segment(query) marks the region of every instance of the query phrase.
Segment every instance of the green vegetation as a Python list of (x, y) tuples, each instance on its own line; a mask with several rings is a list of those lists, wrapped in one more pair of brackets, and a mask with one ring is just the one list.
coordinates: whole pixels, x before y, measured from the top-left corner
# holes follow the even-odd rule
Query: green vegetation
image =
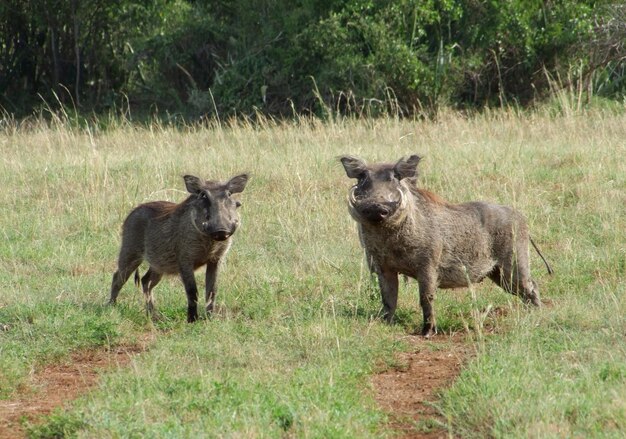
[[(452, 433), (466, 437), (506, 437), (619, 436), (626, 428), (626, 319), (626, 162), (626, 117), (623, 112), (601, 110), (581, 113), (570, 107), (555, 117), (555, 109), (523, 115), (502, 111), (469, 118), (442, 112), (435, 122), (419, 122), (386, 118), (359, 122), (334, 118), (327, 124), (304, 119), (286, 125), (261, 119), (258, 124), (226, 123), (174, 129), (157, 123), (141, 128), (122, 122), (102, 133), (97, 127), (77, 128), (66, 120), (52, 126), (39, 121), (21, 129), (10, 124), (0, 135), (0, 231), (0, 323), (10, 328), (0, 333), (0, 398), (7, 400), (30, 390), (29, 373), (50, 362), (64, 361), (73, 350), (134, 342), (149, 332), (155, 337), (148, 351), (134, 358), (128, 367), (105, 375), (97, 388), (30, 431), (33, 437), (237, 436), (254, 437), (376, 437), (385, 435), (384, 415), (375, 404), (368, 377), (407, 346), (401, 338), (422, 326), (416, 282), (401, 286), (398, 325), (387, 326), (374, 317), (379, 308), (378, 294), (366, 272), (354, 225), (346, 210), (345, 197), (350, 184), (336, 158), (341, 153), (355, 153), (372, 160), (391, 160), (416, 151), (423, 155), (421, 184), (453, 202), (479, 198), (513, 205), (527, 214), (533, 236), (557, 273), (548, 277), (539, 258), (533, 255), (533, 272), (549, 305), (532, 311), (487, 282), (471, 290), (439, 291), (435, 304), (442, 332), (468, 332), (477, 353), (451, 388), (443, 392), (438, 405)], [(121, 292), (117, 308), (105, 307), (118, 250), (120, 226), (127, 212), (138, 203), (159, 199), (178, 201), (185, 197), (182, 176), (186, 173), (224, 179), (243, 170), (253, 175), (241, 198), (243, 223), (221, 273), (217, 315), (192, 325), (185, 324), (185, 297), (180, 280), (169, 277), (155, 289), (156, 305), (166, 319), (153, 324), (144, 316), (142, 295), (129, 283)], [(505, 311), (506, 317), (487, 317), (494, 334), (482, 330), (479, 314), (490, 306)]]
[(553, 82), (589, 100), (594, 95), (621, 101), (626, 91), (626, 9), (622, 3), (609, 0), (545, 1), (531, 0), (404, 0), (389, 2), (366, 0), (113, 0), (4, 0), (0, 6), (0, 108), (19, 116), (65, 107), (82, 114), (128, 112), (136, 116), (154, 115), (189, 120), (224, 116), (255, 117), (259, 113), (276, 116), (325, 115), (325, 106), (347, 115), (432, 115), (442, 106), (481, 108), (493, 105), (531, 105), (549, 95)]

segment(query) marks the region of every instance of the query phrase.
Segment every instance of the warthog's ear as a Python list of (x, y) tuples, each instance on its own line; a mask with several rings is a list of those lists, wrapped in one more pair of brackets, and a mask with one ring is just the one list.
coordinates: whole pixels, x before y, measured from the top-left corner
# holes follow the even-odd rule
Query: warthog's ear
[(201, 191), (203, 185), (203, 181), (197, 177), (190, 175), (186, 175), (182, 178), (184, 178), (185, 184), (187, 189), (189, 193), (195, 194)]
[(242, 174), (236, 176), (232, 178), (227, 182), (227, 186), (228, 190), (232, 193), (238, 193), (243, 192), (247, 183), (249, 177), (248, 174)]
[(351, 156), (344, 156), (339, 159), (343, 165), (347, 175), (350, 178), (360, 178), (364, 174), (367, 169), (366, 163), (361, 159), (357, 157)]
[(406, 159), (400, 159), (394, 167), (394, 171), (398, 180), (417, 176), (417, 166), (421, 159), (422, 158), (416, 155), (412, 155)]

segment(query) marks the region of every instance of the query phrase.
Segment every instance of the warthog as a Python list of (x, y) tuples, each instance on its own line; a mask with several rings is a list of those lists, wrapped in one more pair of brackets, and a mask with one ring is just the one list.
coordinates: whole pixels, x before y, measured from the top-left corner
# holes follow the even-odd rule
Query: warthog
[[(358, 233), (371, 269), (378, 277), (381, 292), (384, 318), (391, 323), (397, 306), (398, 284), (398, 273), (418, 280), (423, 320), (422, 336), (430, 336), (436, 333), (436, 322), (433, 306), (435, 289), (464, 287), (480, 282), (487, 276), (507, 292), (520, 296), (525, 302), (540, 306), (538, 285), (531, 279), (529, 263), (529, 244), (530, 238), (526, 221), (520, 213), (510, 207), (482, 202), (451, 204), (434, 194), (416, 186), (417, 166), (421, 158), (415, 154), (394, 164), (379, 164), (367, 165), (361, 158), (346, 156), (340, 158), (348, 177), (357, 179), (357, 183), (350, 189), (348, 200), (350, 214), (358, 224)], [(535, 248), (551, 273), (551, 269), (533, 242)]]
[(149, 269), (141, 279), (147, 310), (151, 316), (154, 312), (152, 290), (159, 282), (164, 274), (180, 274), (187, 296), (187, 321), (192, 322), (198, 319), (197, 305), (198, 291), (194, 275), (195, 270), (206, 264), (206, 309), (209, 314), (213, 310), (216, 293), (217, 270), (220, 261), (231, 245), (231, 237), (240, 223), (237, 208), (242, 204), (230, 196), (244, 190), (248, 180), (248, 174), (241, 174), (225, 182), (204, 181), (195, 176), (185, 175), (184, 180), (190, 196), (179, 204), (163, 201), (158, 201), (141, 204), (130, 213), (123, 224), (122, 241), (117, 270), (113, 276), (109, 303), (114, 304), (122, 287), (135, 270), (135, 283), (139, 283), (138, 267), (145, 259), (149, 264)]

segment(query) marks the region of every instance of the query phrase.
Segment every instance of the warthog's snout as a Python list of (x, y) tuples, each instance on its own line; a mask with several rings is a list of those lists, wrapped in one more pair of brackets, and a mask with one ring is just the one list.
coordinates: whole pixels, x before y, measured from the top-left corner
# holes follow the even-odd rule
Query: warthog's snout
[(229, 238), (232, 234), (232, 232), (225, 230), (220, 230), (216, 231), (213, 231), (210, 235), (214, 240), (219, 241), (224, 241)]
[(216, 229), (214, 225), (212, 226), (209, 221), (204, 221), (202, 225), (203, 232), (210, 236), (213, 240), (218, 241), (224, 241), (234, 234), (235, 230), (234, 226), (230, 231), (226, 228), (222, 228)]
[(367, 220), (373, 222), (379, 222), (383, 221), (395, 213), (398, 207), (399, 202), (373, 202), (369, 203), (365, 203), (359, 206), (358, 209), (359, 213)]

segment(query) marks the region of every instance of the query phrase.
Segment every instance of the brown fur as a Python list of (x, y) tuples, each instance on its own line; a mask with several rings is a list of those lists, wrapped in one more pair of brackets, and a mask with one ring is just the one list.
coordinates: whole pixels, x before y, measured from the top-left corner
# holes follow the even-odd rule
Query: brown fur
[(155, 201), (153, 202), (145, 203), (141, 205), (149, 209), (152, 209), (156, 212), (160, 212), (157, 218), (162, 219), (172, 215), (176, 210), (181, 208), (184, 206), (184, 202), (180, 203), (175, 203), (164, 201)]
[(340, 158), (348, 176), (358, 181), (350, 192), (349, 205), (351, 215), (358, 222), (359, 235), (371, 270), (377, 274), (381, 290), (384, 317), (391, 322), (397, 305), (398, 273), (417, 279), (419, 285), (421, 306), (424, 318), (423, 334), (428, 337), (436, 332), (435, 315), (432, 306), (436, 287), (449, 288), (466, 287), (488, 277), (508, 292), (520, 296), (524, 301), (539, 306), (539, 293), (536, 283), (531, 279), (528, 248), (530, 239), (526, 222), (521, 214), (510, 207), (482, 202), (451, 204), (429, 191), (417, 188), (415, 184), (420, 157), (412, 156), (393, 165), (367, 165), (359, 158), (348, 156)]
[(435, 204), (444, 205), (449, 205), (449, 203), (438, 195), (434, 193), (427, 190), (418, 188), (411, 185), (411, 190), (417, 193), (426, 199)]
[(164, 274), (180, 274), (185, 287), (188, 301), (188, 322), (197, 320), (197, 307), (198, 293), (194, 275), (195, 270), (206, 265), (206, 312), (212, 312), (216, 292), (217, 270), (220, 261), (231, 245), (231, 238), (239, 223), (239, 218), (236, 210), (240, 203), (231, 198), (231, 194), (243, 191), (248, 179), (247, 174), (241, 174), (224, 183), (206, 182), (192, 176), (184, 176), (187, 189), (192, 195), (179, 204), (163, 201), (157, 201), (141, 204), (130, 213), (123, 224), (122, 243), (118, 261), (118, 269), (113, 276), (109, 303), (114, 304), (121, 289), (134, 270), (136, 282), (139, 276), (137, 269), (143, 260), (149, 261), (150, 267), (141, 280), (148, 313), (152, 314), (154, 310), (152, 290), (160, 281)]

